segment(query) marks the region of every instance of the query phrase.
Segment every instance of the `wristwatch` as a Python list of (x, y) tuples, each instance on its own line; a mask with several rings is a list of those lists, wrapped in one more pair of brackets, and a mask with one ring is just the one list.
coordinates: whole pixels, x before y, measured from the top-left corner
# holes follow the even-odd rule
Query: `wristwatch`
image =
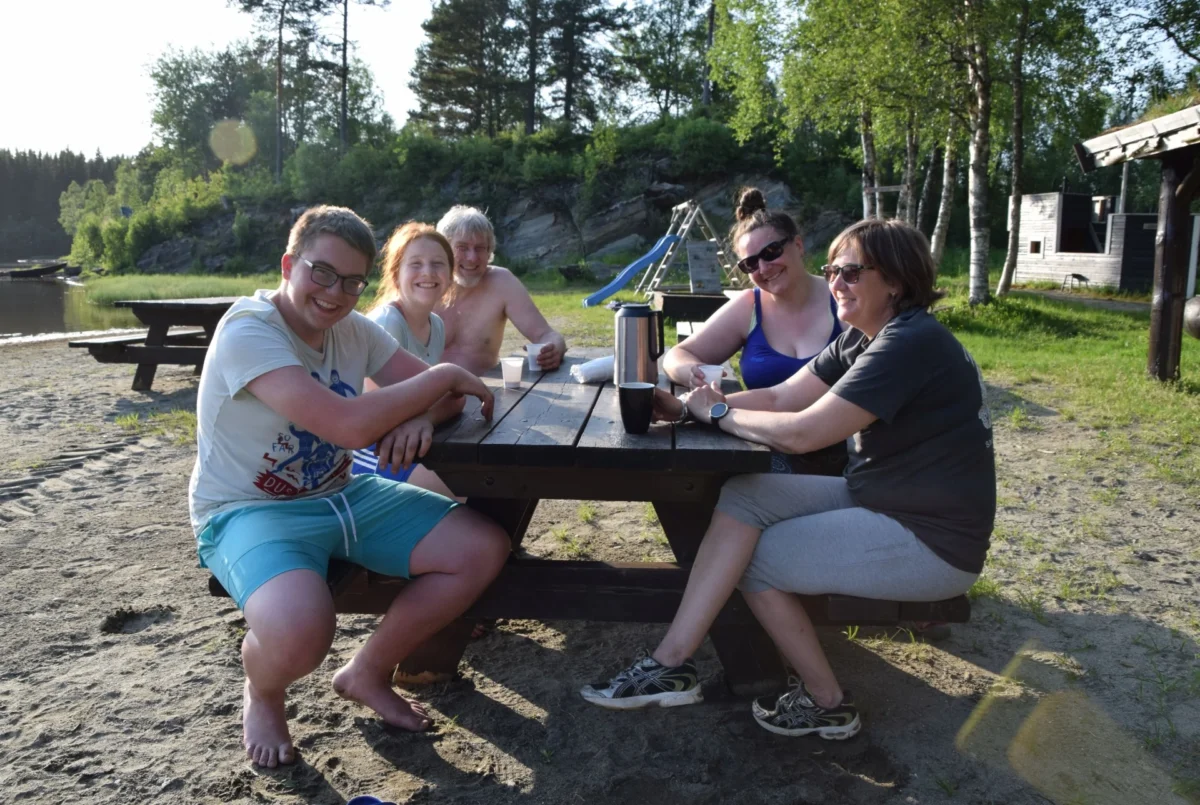
[(723, 402), (719, 402), (712, 405), (709, 412), (711, 423), (719, 427), (719, 421), (729, 414), (730, 409), (727, 403)]

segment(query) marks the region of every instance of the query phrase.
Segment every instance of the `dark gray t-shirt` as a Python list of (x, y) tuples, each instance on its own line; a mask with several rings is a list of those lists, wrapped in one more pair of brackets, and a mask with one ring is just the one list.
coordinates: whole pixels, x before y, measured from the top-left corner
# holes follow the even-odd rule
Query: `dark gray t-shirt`
[(985, 401), (982, 375), (968, 352), (943, 325), (923, 308), (908, 310), (891, 319), (872, 341), (856, 328), (845, 332), (810, 363), (809, 368), (839, 397), (874, 414), (879, 419), (854, 435), (854, 444), (845, 473), (851, 496), (861, 506), (887, 515), (902, 523), (946, 562), (963, 571), (977, 573), (982, 569), (994, 521), (996, 502), (995, 464), (990, 415)]

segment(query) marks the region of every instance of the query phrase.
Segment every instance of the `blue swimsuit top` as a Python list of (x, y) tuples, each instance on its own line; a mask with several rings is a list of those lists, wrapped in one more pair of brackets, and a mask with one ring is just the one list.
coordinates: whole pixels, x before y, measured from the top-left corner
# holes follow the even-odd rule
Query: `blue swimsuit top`
[[(770, 346), (763, 330), (763, 317), (759, 288), (754, 288), (756, 322), (748, 336), (740, 360), (742, 379), (747, 389), (767, 388), (782, 383), (806, 365), (815, 355), (804, 358), (791, 357), (778, 352)], [(837, 303), (830, 295), (830, 307), (834, 317), (834, 323), (827, 344), (837, 339), (842, 334), (841, 323), (837, 318)]]

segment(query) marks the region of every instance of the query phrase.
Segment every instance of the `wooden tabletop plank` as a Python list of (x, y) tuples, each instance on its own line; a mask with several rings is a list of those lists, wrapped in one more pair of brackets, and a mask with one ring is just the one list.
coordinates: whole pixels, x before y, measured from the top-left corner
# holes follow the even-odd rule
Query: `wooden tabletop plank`
[(569, 466), (573, 464), (575, 447), (600, 392), (601, 386), (579, 384), (570, 375), (570, 367), (584, 362), (587, 357), (568, 355), (558, 369), (544, 374), (479, 444), (479, 461), (484, 464), (498, 464), (532, 466)]
[(423, 462), (435, 469), (438, 464), (472, 464), (478, 462), (478, 445), (508, 414), (512, 409), (534, 386), (540, 378), (540, 374), (531, 376), (527, 369), (520, 389), (504, 389), (499, 367), (495, 367), (480, 377), (494, 395), (493, 417), (490, 421), (484, 420), (479, 413), (481, 402), (474, 397), (468, 397), (462, 414), (438, 427), (434, 434), (433, 443)]
[(672, 465), (673, 441), (670, 424), (653, 424), (647, 434), (638, 435), (626, 433), (621, 419), (618, 390), (610, 383), (604, 386), (576, 448), (576, 466), (592, 468), (614, 468), (669, 469)]
[(145, 300), (122, 300), (112, 303), (116, 307), (141, 307), (163, 309), (183, 309), (187, 310), (210, 309), (227, 309), (240, 297), (206, 297), (203, 298), (167, 299)]
[[(724, 470), (734, 473), (765, 473), (771, 470), (771, 450), (764, 445), (749, 442), (720, 430), (717, 426), (691, 422), (675, 428), (674, 468), (678, 469), (709, 470)], [(731, 377), (726, 377), (722, 384), (723, 391), (728, 394), (740, 391), (740, 385)], [(675, 393), (681, 392), (682, 388), (674, 388)]]

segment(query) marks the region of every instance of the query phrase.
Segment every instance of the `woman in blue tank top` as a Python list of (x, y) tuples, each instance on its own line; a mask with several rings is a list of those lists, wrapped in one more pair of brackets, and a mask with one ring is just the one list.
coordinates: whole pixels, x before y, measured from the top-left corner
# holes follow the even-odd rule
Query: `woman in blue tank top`
[[(748, 273), (755, 287), (733, 298), (710, 317), (701, 330), (667, 353), (663, 368), (675, 383), (692, 387), (704, 384), (699, 365), (724, 363), (741, 349), (740, 369), (746, 389), (769, 388), (787, 380), (842, 334), (843, 327), (826, 281), (805, 271), (803, 242), (795, 221), (785, 212), (767, 210), (762, 191), (752, 188), (743, 190), (735, 213), (737, 221), (729, 235), (743, 272)], [(777, 456), (773, 462), (776, 471), (839, 475), (847, 461), (844, 446), (835, 446), (802, 456)]]

